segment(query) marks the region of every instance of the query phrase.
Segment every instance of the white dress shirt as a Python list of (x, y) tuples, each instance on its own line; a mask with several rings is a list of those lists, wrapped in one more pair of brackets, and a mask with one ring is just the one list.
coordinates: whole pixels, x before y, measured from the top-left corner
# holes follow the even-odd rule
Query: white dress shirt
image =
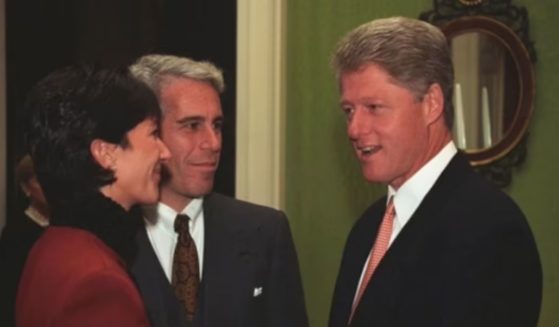
[[(452, 140), (436, 155), (403, 184), (397, 191), (388, 185), (388, 192), (387, 201), (391, 198), (393, 198), (395, 213), (392, 232), (389, 247), (399, 234), (423, 200), (443, 171), (457, 152), (457, 149)], [(370, 259), (370, 253), (364, 265), (356, 290), (355, 297), (362, 282), (366, 268)]]
[[(145, 217), (147, 234), (162, 267), (169, 281), (172, 282), (172, 271), (174, 252), (178, 239), (178, 235), (174, 229), (174, 224), (176, 217), (179, 213), (168, 206), (160, 202), (157, 205), (145, 207), (144, 212)], [(195, 243), (198, 255), (200, 279), (202, 275), (204, 244), (204, 226), (203, 203), (202, 198), (197, 198), (192, 200), (180, 213), (190, 216), (189, 227), (191, 236)]]

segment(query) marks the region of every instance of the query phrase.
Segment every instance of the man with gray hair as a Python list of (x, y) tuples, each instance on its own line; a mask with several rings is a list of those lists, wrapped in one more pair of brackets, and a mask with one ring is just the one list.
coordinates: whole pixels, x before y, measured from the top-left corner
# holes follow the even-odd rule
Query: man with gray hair
[(138, 236), (139, 251), (133, 271), (146, 305), (153, 326), (259, 327), (274, 326), (308, 326), (298, 263), (288, 222), (284, 214), (276, 210), (241, 201), (212, 192), (215, 172), (219, 163), (222, 140), (221, 130), (223, 122), (220, 94), (224, 89), (222, 73), (214, 64), (168, 55), (146, 55), (129, 68), (135, 76), (149, 86), (157, 95), (162, 112), (161, 137), (173, 156), (164, 165), (166, 176), (161, 185), (161, 197), (158, 206), (145, 209), (146, 223)]
[(408, 18), (396, 17), (376, 20), (359, 26), (341, 39), (332, 58), (341, 96), (340, 103), (347, 122), (347, 134), (366, 181), (387, 184), (387, 195), (371, 205), (356, 223), (347, 240), (335, 288), (329, 323), (329, 327), (358, 326), (536, 326), (541, 302), (542, 275), (538, 252), (530, 229), (522, 212), (510, 198), (474, 172), (464, 155), (458, 151), (451, 139), (453, 71), (447, 40), (441, 31), (428, 23)]

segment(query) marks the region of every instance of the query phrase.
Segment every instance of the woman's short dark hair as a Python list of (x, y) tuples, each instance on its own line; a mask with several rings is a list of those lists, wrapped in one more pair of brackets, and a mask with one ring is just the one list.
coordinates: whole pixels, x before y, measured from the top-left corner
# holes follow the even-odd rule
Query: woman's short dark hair
[(127, 69), (106, 69), (90, 66), (71, 66), (51, 73), (37, 84), (29, 93), (25, 107), (31, 117), (26, 139), (39, 181), (43, 188), (47, 200), (53, 209), (66, 204), (77, 197), (96, 191), (102, 186), (115, 182), (115, 173), (100, 166), (93, 157), (90, 151), (90, 145), (94, 139), (99, 139), (125, 147), (128, 146), (127, 132), (146, 119), (150, 118), (158, 122), (161, 116), (156, 97), (148, 87), (130, 75)]

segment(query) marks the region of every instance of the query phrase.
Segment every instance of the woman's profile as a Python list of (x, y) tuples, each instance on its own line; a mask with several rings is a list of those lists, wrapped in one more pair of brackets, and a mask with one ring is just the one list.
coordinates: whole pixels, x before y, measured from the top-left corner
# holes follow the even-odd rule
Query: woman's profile
[(169, 151), (159, 138), (158, 129), (160, 111), (154, 94), (124, 70), (107, 70), (84, 66), (73, 66), (54, 72), (41, 81), (29, 94), (26, 105), (31, 117), (27, 141), (36, 172), (50, 207), (50, 226), (35, 244), (28, 257), (19, 286), (16, 307), (16, 326), (150, 326), (139, 292), (128, 272), (128, 263), (134, 255), (134, 233), (142, 217), (134, 211), (135, 205), (153, 203), (158, 200), (162, 161), (170, 157)]

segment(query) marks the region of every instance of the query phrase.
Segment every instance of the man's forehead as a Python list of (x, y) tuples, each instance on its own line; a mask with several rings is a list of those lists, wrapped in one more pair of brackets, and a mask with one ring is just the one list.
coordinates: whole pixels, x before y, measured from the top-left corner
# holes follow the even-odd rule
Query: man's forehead
[(210, 108), (199, 106), (171, 106), (164, 109), (163, 119), (170, 119), (179, 122), (190, 119), (207, 120), (212, 121), (219, 120), (223, 120), (223, 114), (221, 108)]
[(187, 77), (169, 75), (161, 78), (160, 81), (160, 93), (167, 93), (175, 91), (195, 90), (198, 89), (212, 90), (214, 92), (219, 95), (218, 89), (217, 91), (210, 81), (201, 80)]
[(171, 116), (177, 119), (181, 119), (185, 117), (196, 116), (200, 116), (212, 120), (223, 116), (222, 112), (220, 96), (210, 84), (203, 82), (190, 81), (182, 82), (187, 79), (185, 79), (169, 84), (161, 90), (160, 104), (163, 112), (163, 116)]

